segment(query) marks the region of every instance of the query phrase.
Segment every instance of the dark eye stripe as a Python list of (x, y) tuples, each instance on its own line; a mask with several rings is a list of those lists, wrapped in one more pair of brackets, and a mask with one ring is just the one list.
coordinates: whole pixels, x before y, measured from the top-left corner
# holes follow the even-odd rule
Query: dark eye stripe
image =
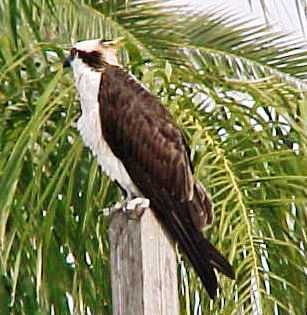
[(71, 58), (74, 58), (77, 52), (77, 49), (75, 48), (71, 48), (70, 53)]
[(97, 51), (86, 52), (81, 50), (76, 50), (76, 53), (78, 53), (78, 57), (85, 63), (91, 67), (97, 69), (101, 68), (101, 67), (103, 64), (101, 53)]

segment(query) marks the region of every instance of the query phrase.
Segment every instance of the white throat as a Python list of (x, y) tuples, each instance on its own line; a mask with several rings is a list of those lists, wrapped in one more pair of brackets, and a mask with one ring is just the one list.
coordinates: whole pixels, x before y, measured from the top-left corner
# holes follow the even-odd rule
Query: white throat
[(97, 72), (92, 69), (79, 58), (77, 56), (71, 63), (71, 67), (72, 67), (76, 85), (80, 96), (82, 113), (92, 111), (95, 107), (94, 105), (96, 102), (98, 107), (98, 100), (97, 100), (101, 76), (101, 72)]

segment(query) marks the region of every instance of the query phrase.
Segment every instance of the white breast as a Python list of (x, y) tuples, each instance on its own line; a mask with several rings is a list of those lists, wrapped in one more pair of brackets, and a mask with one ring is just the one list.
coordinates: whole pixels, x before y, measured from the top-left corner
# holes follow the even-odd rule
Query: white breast
[(80, 96), (82, 114), (77, 123), (77, 127), (81, 135), (86, 146), (90, 148), (95, 156), (97, 156), (98, 161), (106, 175), (110, 177), (113, 182), (115, 179), (128, 194), (128, 199), (131, 195), (138, 196), (142, 195), (133, 183), (124, 166), (120, 160), (115, 156), (104, 139), (102, 135), (99, 113), (98, 92), (100, 84), (101, 73), (93, 71), (86, 65), (84, 65), (77, 57), (72, 64), (76, 83)]

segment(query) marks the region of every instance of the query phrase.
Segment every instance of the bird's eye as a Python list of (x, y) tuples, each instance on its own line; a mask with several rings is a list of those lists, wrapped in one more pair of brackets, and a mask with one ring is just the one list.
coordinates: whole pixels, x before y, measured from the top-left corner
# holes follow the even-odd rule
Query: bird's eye
[(76, 48), (72, 48), (70, 51), (70, 56), (72, 59), (76, 56), (77, 52), (77, 49)]

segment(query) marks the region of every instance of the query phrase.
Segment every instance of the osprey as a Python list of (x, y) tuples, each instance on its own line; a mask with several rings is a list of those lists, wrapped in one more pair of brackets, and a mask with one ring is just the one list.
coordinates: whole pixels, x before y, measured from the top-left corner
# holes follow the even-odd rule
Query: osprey
[(74, 45), (70, 52), (70, 56), (65, 60), (64, 65), (72, 67), (76, 85), (80, 95), (82, 114), (77, 123), (77, 127), (86, 145), (92, 150), (103, 170), (112, 180), (117, 182), (127, 193), (128, 200), (144, 198), (148, 199), (156, 217), (187, 256), (195, 269), (211, 298), (216, 295), (218, 285), (214, 269), (233, 279), (235, 277), (233, 269), (227, 261), (209, 242), (203, 235), (201, 231), (204, 226), (212, 223), (213, 217), (212, 206), (207, 193), (203, 186), (193, 175), (193, 167), (189, 156), (190, 151), (182, 132), (178, 127), (170, 114), (157, 97), (152, 94), (129, 74), (119, 66), (116, 55), (118, 41), (105, 41), (97, 39), (79, 42)]

